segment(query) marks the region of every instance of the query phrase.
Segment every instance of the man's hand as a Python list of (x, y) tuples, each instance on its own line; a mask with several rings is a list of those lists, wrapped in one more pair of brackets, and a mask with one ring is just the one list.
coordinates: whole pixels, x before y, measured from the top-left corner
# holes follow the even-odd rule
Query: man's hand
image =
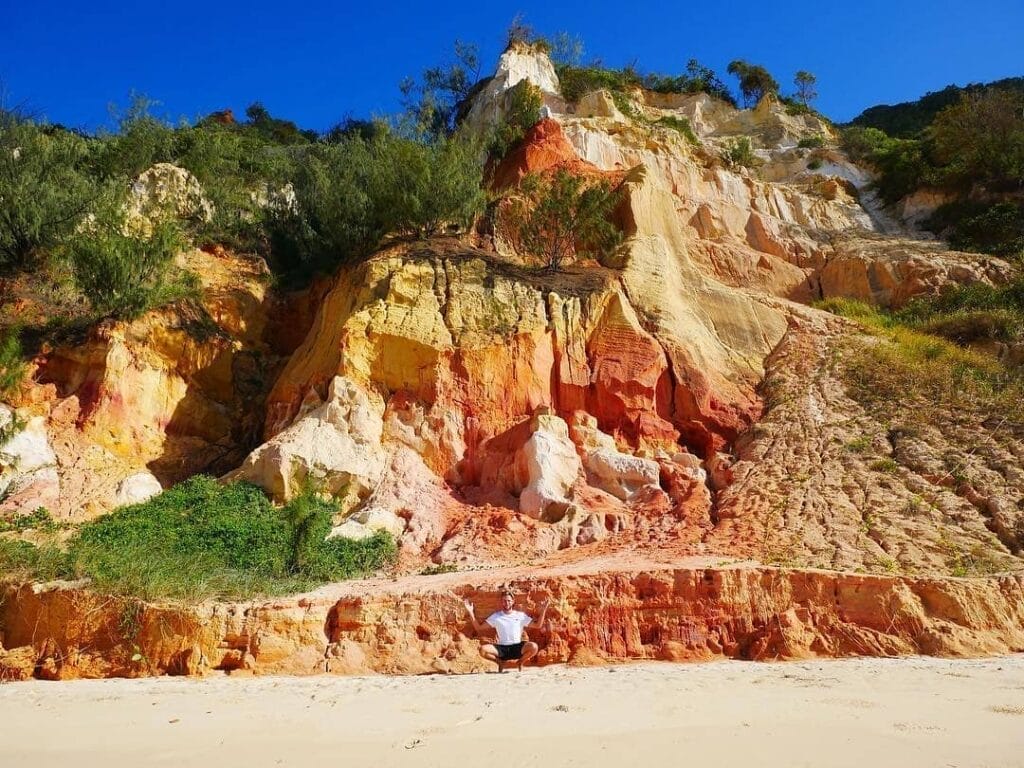
[(463, 600), (463, 603), (466, 609), (470, 616), (475, 618), (475, 612), (474, 605), (468, 598)]

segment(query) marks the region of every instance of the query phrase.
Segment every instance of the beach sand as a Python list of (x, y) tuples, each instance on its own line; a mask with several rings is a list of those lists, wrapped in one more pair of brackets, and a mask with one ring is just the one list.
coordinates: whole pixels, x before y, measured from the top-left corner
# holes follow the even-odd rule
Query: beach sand
[(728, 661), (698, 664), (647, 663), (593, 668), (546, 667), (499, 674), (410, 677), (367, 677), (154, 679), (11, 683), (0, 686), (1, 764), (12, 767), (175, 766), (550, 766), (801, 766), (1024, 766), (1024, 656), (965, 661), (919, 658), (766, 663)]

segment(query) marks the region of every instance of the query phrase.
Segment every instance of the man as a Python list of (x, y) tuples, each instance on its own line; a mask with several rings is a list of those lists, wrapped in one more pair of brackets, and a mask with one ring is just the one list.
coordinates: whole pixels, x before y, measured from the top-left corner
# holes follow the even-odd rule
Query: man
[[(514, 609), (514, 596), (510, 591), (504, 590), (501, 595), (502, 608), (491, 614), (483, 623), (477, 622), (473, 603), (467, 599), (463, 601), (475, 631), (478, 635), (487, 632), (488, 626), (494, 629), (497, 635), (497, 642), (482, 645), (480, 652), (484, 658), (497, 663), (499, 672), (503, 672), (506, 664), (514, 661), (521, 672), (524, 663), (534, 657), (539, 649), (535, 642), (523, 642), (522, 631), (524, 627), (533, 624), (533, 619), (523, 612)], [(544, 626), (549, 602), (545, 599), (536, 627), (541, 630)]]

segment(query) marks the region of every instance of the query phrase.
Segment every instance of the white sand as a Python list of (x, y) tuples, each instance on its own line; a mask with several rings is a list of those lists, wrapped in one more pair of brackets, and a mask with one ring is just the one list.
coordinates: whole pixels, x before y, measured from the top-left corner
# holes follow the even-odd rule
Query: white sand
[(495, 675), (342, 678), (162, 679), (0, 684), (0, 765), (21, 768), (112, 766), (523, 766), (700, 766), (858, 766), (1024, 766), (1024, 656), (974, 661), (866, 659), (777, 664), (730, 662), (687, 665), (649, 664), (583, 669), (552, 667)]

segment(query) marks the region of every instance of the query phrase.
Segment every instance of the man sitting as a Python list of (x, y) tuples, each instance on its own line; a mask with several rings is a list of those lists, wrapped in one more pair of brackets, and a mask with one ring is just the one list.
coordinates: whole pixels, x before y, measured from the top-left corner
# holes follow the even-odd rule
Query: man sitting
[[(523, 612), (514, 609), (514, 595), (506, 589), (501, 594), (502, 608), (488, 616), (484, 623), (479, 623), (476, 618), (473, 603), (467, 599), (463, 601), (475, 631), (479, 634), (486, 632), (488, 626), (494, 629), (497, 635), (497, 642), (482, 645), (480, 652), (484, 658), (497, 663), (499, 672), (503, 672), (506, 663), (515, 661), (520, 672), (524, 663), (534, 657), (539, 649), (535, 642), (522, 640), (522, 631), (524, 627), (533, 624), (533, 619)], [(545, 623), (548, 603), (546, 599), (542, 605), (540, 617), (536, 624), (538, 629), (543, 629)]]

